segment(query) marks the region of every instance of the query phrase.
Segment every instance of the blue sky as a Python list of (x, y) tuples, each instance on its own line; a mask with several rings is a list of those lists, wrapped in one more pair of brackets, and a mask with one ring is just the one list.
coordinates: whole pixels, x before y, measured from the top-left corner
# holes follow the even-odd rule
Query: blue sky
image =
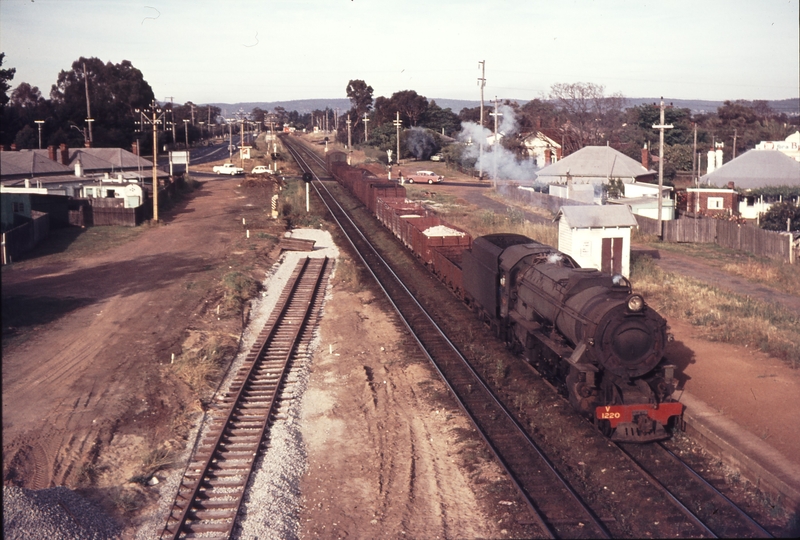
[(116, 63), (128, 60), (141, 71), (160, 101), (172, 96), (176, 102), (245, 102), (321, 98), (346, 98), (345, 87), (350, 79), (363, 79), (374, 88), (376, 98), (410, 88), (429, 98), (479, 99), (479, 60), (486, 60), (486, 99), (531, 99), (545, 96), (554, 83), (590, 82), (603, 85), (607, 93), (620, 92), (627, 97), (659, 97), (678, 99), (781, 99), (799, 96), (800, 69), (799, 0), (675, 0), (671, 1), (571, 0), (215, 0), (0, 0), (0, 51), (6, 54), (3, 66), (17, 68), (12, 88), (22, 81), (37, 86), (46, 97), (60, 70), (66, 70), (82, 55)]

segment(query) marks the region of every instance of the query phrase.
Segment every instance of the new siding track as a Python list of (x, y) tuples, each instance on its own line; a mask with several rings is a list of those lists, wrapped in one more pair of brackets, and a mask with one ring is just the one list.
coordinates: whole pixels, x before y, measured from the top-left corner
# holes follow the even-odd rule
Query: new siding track
[(331, 194), (321, 179), (329, 177), (318, 157), (284, 137), (283, 142), (304, 172), (310, 172), (317, 178), (313, 187), (366, 267), (376, 280), (425, 354), (440, 374), (450, 390), (522, 495), (543, 535), (547, 537), (593, 538), (611, 537), (601, 520), (593, 513), (485, 383), (370, 243)]
[(210, 421), (212, 432), (202, 438), (189, 462), (161, 538), (188, 538), (200, 535), (205, 538), (229, 538), (234, 528), (236, 517), (258, 454), (268, 437), (270, 427), (277, 414), (280, 392), (294, 355), (300, 346), (311, 338), (311, 333), (306, 331), (318, 318), (328, 276), (332, 267), (327, 258), (307, 259), (299, 261), (276, 306), (228, 391), (214, 405), (215, 410)]

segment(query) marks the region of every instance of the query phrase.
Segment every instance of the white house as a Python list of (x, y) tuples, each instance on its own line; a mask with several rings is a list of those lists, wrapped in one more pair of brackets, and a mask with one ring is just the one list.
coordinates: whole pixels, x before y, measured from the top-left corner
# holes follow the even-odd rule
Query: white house
[(800, 131), (797, 131), (790, 135), (783, 141), (762, 141), (754, 148), (757, 150), (773, 150), (782, 152), (796, 161), (800, 161)]
[[(629, 184), (624, 184), (624, 197), (619, 199), (608, 199), (607, 204), (627, 205), (631, 210), (633, 214), (655, 219), (659, 219), (658, 212), (658, 186), (654, 184), (642, 182), (634, 182)], [(670, 186), (662, 186), (661, 209), (661, 220), (671, 220), (675, 219), (675, 200), (669, 195), (674, 189)]]
[(559, 161), (562, 155), (562, 145), (552, 138), (541, 131), (537, 131), (522, 138), (522, 143), (527, 151), (528, 156), (533, 160), (536, 166), (541, 168)]
[(631, 229), (638, 225), (634, 216), (629, 208), (623, 205), (607, 205), (605, 206), (562, 206), (555, 218), (559, 227), (559, 236), (558, 249), (572, 257), (581, 267), (598, 269), (604, 272), (621, 275), (627, 278), (630, 274), (630, 255)]

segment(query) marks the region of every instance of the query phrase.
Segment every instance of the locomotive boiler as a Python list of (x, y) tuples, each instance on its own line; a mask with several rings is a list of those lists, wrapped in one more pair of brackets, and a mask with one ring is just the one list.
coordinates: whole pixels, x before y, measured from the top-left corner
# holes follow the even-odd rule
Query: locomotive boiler
[(496, 234), (474, 239), (472, 249), (463, 253), (463, 281), (467, 300), (483, 319), (491, 325), (500, 337), (524, 355), (525, 359), (565, 394), (574, 408), (595, 421), (602, 430), (616, 440), (645, 442), (668, 437), (665, 426), (682, 414), (683, 406), (670, 398), (674, 390), (673, 367), (662, 359), (668, 336), (666, 320), (646, 304), (641, 296), (632, 292), (630, 284), (625, 278), (579, 267), (572, 258), (548, 246), (516, 234)]

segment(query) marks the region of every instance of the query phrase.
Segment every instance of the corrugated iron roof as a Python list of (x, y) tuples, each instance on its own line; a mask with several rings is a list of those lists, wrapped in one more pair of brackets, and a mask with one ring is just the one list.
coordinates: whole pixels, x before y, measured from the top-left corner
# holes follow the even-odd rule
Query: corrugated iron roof
[(587, 146), (553, 164), (543, 168), (537, 172), (539, 177), (566, 177), (568, 172), (571, 177), (586, 177), (635, 178), (640, 176), (656, 174), (656, 172), (645, 168), (641, 163), (608, 146)]
[(719, 187), (727, 187), (729, 182), (733, 182), (735, 188), (750, 189), (775, 186), (800, 186), (800, 163), (782, 152), (774, 150), (750, 150), (734, 159), (713, 172), (700, 177), (700, 184)]
[(562, 206), (554, 220), (557, 221), (563, 217), (566, 221), (567, 225), (572, 228), (592, 228), (638, 226), (638, 224), (629, 207), (625, 205), (605, 205), (603, 206)]
[(0, 176), (18, 176), (27, 175), (27, 176), (56, 174), (69, 172), (73, 169), (49, 158), (48, 155), (48, 150), (30, 150), (26, 149), (17, 151), (4, 151), (0, 152)]

